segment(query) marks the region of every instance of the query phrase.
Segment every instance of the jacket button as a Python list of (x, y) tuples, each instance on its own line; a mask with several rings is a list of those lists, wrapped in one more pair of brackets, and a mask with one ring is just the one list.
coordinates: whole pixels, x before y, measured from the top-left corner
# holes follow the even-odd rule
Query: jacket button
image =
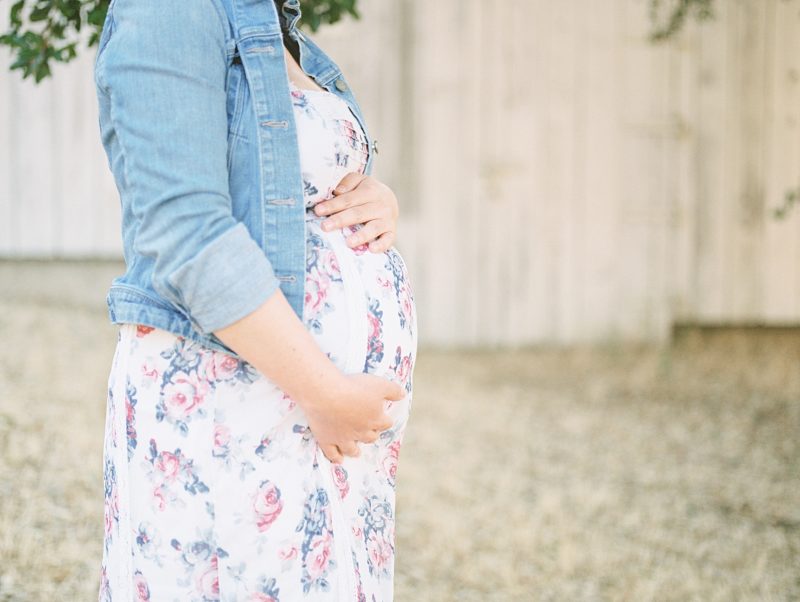
[(341, 92), (345, 92), (348, 88), (347, 85), (343, 79), (339, 78), (335, 81), (335, 88)]

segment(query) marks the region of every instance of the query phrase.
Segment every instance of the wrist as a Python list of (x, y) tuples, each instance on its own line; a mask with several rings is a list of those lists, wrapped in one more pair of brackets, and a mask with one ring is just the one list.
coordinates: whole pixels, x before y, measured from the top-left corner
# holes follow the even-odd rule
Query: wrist
[(326, 365), (310, 378), (305, 378), (300, 384), (300, 389), (293, 397), (303, 410), (312, 413), (331, 409), (337, 401), (346, 395), (345, 391), (349, 383), (344, 373), (325, 355)]

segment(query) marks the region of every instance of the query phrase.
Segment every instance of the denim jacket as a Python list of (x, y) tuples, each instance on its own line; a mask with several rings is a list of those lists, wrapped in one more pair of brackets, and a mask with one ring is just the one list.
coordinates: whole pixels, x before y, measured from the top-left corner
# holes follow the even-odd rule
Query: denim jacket
[[(112, 281), (106, 300), (111, 323), (134, 323), (160, 328), (237, 356), (212, 333), (251, 313), (280, 287), (300, 320), (303, 316), (305, 272), (305, 206), (297, 137), (282, 43), (297, 44), (301, 68), (323, 88), (345, 99), (367, 133), (362, 113), (339, 67), (297, 28), (300, 0), (253, 0), (111, 0), (94, 62), (101, 140), (120, 195), (125, 273)], [(370, 173), (375, 150), (374, 140), (368, 155), (366, 173)]]

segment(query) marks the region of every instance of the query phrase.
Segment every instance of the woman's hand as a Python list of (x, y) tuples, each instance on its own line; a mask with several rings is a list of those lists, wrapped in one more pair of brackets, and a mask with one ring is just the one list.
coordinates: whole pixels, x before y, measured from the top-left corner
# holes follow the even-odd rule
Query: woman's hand
[(326, 215), (331, 216), (322, 222), (323, 229), (329, 231), (357, 224), (364, 224), (361, 228), (346, 239), (348, 246), (352, 248), (367, 243), (370, 251), (377, 253), (382, 253), (389, 249), (394, 242), (399, 210), (397, 198), (390, 188), (375, 178), (352, 171), (344, 177), (334, 190), (334, 197), (316, 204), (314, 210), (318, 216)]
[(370, 443), (376, 440), (381, 431), (392, 427), (392, 420), (385, 412), (385, 400), (401, 400), (405, 393), (404, 387), (387, 378), (368, 373), (344, 374), (322, 349), (292, 308), (281, 289), (277, 288), (256, 310), (226, 327), (215, 330), (214, 334), (277, 385), (297, 403), (308, 419), (310, 428), (325, 456), (333, 462), (341, 462), (344, 455), (359, 455), (358, 442)]
[(393, 381), (368, 373), (346, 374), (329, 388), (330, 394), (311, 403), (302, 403), (302, 408), (308, 419), (310, 429), (325, 456), (333, 463), (341, 463), (344, 455), (357, 457), (360, 453), (359, 442), (371, 443), (377, 440), (381, 431), (391, 428), (393, 422), (384, 409), (386, 400), (400, 401), (405, 394), (403, 387)]

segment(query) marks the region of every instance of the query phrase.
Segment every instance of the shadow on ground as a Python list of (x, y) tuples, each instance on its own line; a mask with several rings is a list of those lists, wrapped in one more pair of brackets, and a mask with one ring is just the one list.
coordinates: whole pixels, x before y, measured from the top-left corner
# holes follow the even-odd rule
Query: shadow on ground
[[(452, 352), (421, 347), (414, 376), (415, 398), (398, 470), (397, 601), (612, 600), (800, 600), (800, 335), (792, 332), (686, 333), (671, 347), (628, 346), (489, 352)], [(117, 263), (66, 263), (0, 262), (0, 523), (0, 601), (87, 600), (96, 598), (103, 529), (101, 455), (107, 379), (117, 332), (107, 320), (104, 303), (107, 285), (122, 270)]]

